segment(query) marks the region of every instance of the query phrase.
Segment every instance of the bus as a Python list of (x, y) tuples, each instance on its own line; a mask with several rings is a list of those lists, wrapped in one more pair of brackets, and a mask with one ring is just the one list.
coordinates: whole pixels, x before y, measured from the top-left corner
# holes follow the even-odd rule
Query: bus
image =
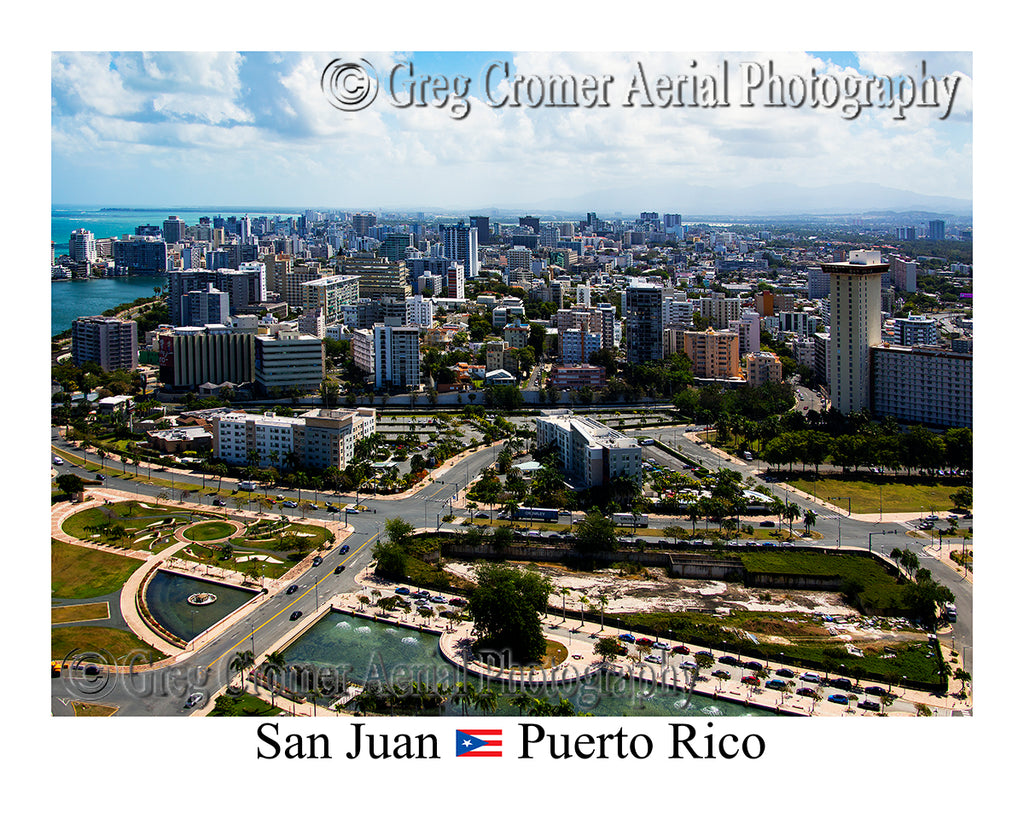
[(617, 526), (624, 526), (639, 527), (648, 525), (648, 516), (644, 514), (624, 513), (613, 513), (612, 518), (613, 523)]
[(513, 520), (552, 521), (557, 521), (559, 516), (557, 509), (553, 509), (532, 507), (522, 507), (514, 510)]

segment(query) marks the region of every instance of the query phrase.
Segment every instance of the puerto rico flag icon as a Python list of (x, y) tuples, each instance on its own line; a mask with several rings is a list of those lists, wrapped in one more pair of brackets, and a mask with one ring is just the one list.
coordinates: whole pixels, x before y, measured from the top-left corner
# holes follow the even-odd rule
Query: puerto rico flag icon
[(487, 730), (456, 730), (456, 757), (502, 757), (502, 729), (489, 729)]

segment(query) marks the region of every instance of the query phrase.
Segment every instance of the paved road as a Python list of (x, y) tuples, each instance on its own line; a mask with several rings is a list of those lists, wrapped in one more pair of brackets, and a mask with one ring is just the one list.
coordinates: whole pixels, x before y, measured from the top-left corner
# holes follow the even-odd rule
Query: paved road
[[(121, 715), (181, 715), (185, 696), (194, 689), (210, 694), (231, 679), (230, 663), (236, 652), (248, 649), (259, 655), (298, 625), (289, 619), (291, 612), (301, 610), (305, 618), (334, 594), (356, 590), (355, 576), (371, 560), (372, 546), (381, 534), (385, 518), (400, 517), (416, 526), (445, 526), (439, 521), (449, 509), (452, 497), (496, 458), (501, 446), (495, 445), (467, 455), (462, 461), (435, 474), (436, 480), (408, 497), (399, 499), (361, 499), (372, 511), (347, 517), (355, 531), (326, 557), (321, 566), (308, 570), (297, 582), (300, 588), (293, 596), (281, 592), (266, 599), (248, 620), (236, 624), (200, 651), (168, 669), (119, 676), (110, 680), (101, 700), (118, 702)], [(954, 590), (959, 617), (952, 633), (967, 670), (972, 670), (973, 613), (971, 584), (928, 552), (929, 541), (909, 535), (907, 525), (864, 522), (838, 514), (823, 505), (801, 498), (794, 498), (803, 509), (812, 509), (818, 518), (815, 528), (824, 536), (820, 544), (842, 539), (842, 547), (869, 546), (888, 552), (895, 547), (911, 549), (936, 580)], [(717, 456), (681, 435), (682, 428), (649, 431), (651, 435), (677, 447), (683, 454), (716, 469)], [(122, 477), (110, 477), (104, 482), (110, 488), (156, 497), (163, 489), (134, 482), (130, 472)], [(65, 678), (52, 680), (51, 700), (54, 714), (70, 714), (70, 698)], [(652, 446), (644, 454), (670, 466), (681, 466), (678, 460)], [(728, 464), (743, 475), (758, 475), (756, 464)], [(322, 508), (305, 514), (306, 518), (326, 520), (339, 518)], [(174, 479), (199, 489), (202, 480), (190, 475), (176, 475)], [(82, 468), (66, 464), (56, 469), (86, 477), (91, 474)], [(340, 503), (355, 502), (355, 496), (320, 495)], [(346, 565), (341, 575), (332, 574), (338, 564)], [(212, 504), (212, 497), (200, 495), (198, 501)], [(898, 533), (868, 537), (883, 530)], [(341, 555), (340, 546), (348, 545), (349, 554)], [(64, 444), (54, 432), (54, 444)]]

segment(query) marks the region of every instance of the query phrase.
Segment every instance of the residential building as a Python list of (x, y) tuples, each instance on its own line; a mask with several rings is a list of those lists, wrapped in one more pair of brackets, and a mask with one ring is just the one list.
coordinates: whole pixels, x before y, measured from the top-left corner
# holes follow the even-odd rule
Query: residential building
[(199, 327), (209, 324), (225, 324), (230, 314), (230, 302), (228, 294), (215, 288), (213, 284), (207, 284), (204, 289), (193, 290), (186, 293), (181, 297), (180, 318), (182, 326), (192, 326)]
[(510, 323), (506, 325), (503, 330), (504, 339), (509, 343), (510, 347), (517, 348), (522, 348), (528, 345), (530, 330), (530, 325), (517, 317)]
[(351, 348), (355, 366), (362, 372), (369, 375), (373, 375), (375, 370), (374, 335), (373, 330), (360, 328), (353, 331), (351, 341)]
[(744, 359), (747, 373), (747, 384), (752, 387), (758, 387), (770, 382), (782, 383), (782, 368), (781, 361), (775, 353), (765, 350), (747, 353)]
[(72, 231), (69, 240), (69, 255), (74, 261), (90, 263), (97, 261), (98, 257), (96, 240), (93, 233), (85, 229), (76, 229)]
[(726, 332), (716, 332), (712, 327), (704, 331), (692, 331), (684, 333), (684, 354), (692, 361), (694, 378), (720, 379), (740, 378), (741, 374), (739, 362), (739, 338), (736, 333)]
[(224, 412), (213, 419), (213, 448), (216, 457), (230, 464), (247, 464), (252, 456), (261, 467), (274, 466), (279, 468), (294, 457), (301, 467), (320, 470), (329, 468), (344, 469), (355, 459), (355, 443), (375, 433), (377, 412), (372, 408), (360, 408), (355, 410), (317, 409), (295, 417), (278, 416), (271, 412), (256, 414), (241, 412)]
[(822, 264), (823, 270), (830, 274), (830, 295), (831, 335), (829, 368), (832, 406), (845, 415), (862, 410), (869, 410), (871, 405), (870, 348), (881, 342), (881, 279), (889, 264), (882, 262), (880, 251), (855, 250), (851, 252), (847, 262)]
[(388, 296), (405, 299), (412, 295), (412, 288), (409, 282), (405, 261), (391, 261), (363, 253), (345, 260), (342, 266), (342, 272), (346, 275), (358, 276), (359, 298), (377, 298)]
[(577, 366), (554, 365), (551, 370), (548, 382), (557, 389), (561, 390), (572, 389), (579, 389), (583, 387), (594, 389), (602, 387), (606, 384), (605, 367), (587, 364), (575, 365)]
[(896, 340), (899, 345), (906, 346), (936, 346), (938, 342), (938, 323), (936, 319), (921, 315), (912, 314), (906, 317), (901, 317), (894, 319)]
[(589, 363), (590, 357), (601, 349), (602, 333), (589, 331), (576, 327), (570, 327), (559, 333), (559, 343), (561, 350), (560, 363), (569, 366)]
[(635, 282), (627, 286), (623, 294), (624, 306), (627, 359), (630, 364), (663, 359), (663, 289), (653, 284), (645, 282)]
[(621, 479), (636, 482), (642, 481), (642, 449), (636, 439), (628, 437), (586, 416), (578, 416), (567, 410), (547, 410), (536, 422), (538, 450), (552, 445), (559, 454), (564, 475), (578, 488), (589, 488), (606, 484)]
[(421, 383), (420, 360), (419, 328), (414, 326), (390, 326), (382, 324), (377, 324), (373, 326), (375, 388), (407, 388), (413, 390), (418, 389)]
[(890, 266), (892, 282), (895, 289), (902, 292), (913, 293), (917, 291), (916, 285), (917, 271), (918, 267), (917, 262), (897, 256), (890, 258)]
[(440, 225), (440, 230), (445, 257), (462, 264), (464, 268), (466, 278), (475, 278), (479, 273), (478, 233), (476, 227), (467, 227), (462, 221), (453, 226)]
[(321, 312), (326, 323), (331, 324), (342, 320), (343, 306), (355, 304), (359, 297), (359, 278), (351, 275), (330, 275), (304, 282), (300, 286), (302, 297), (302, 305), (307, 309), (317, 309)]
[(111, 317), (94, 316), (75, 319), (72, 323), (72, 361), (76, 367), (81, 367), (87, 363), (96, 363), (105, 371), (109, 372), (122, 369), (134, 369), (138, 364), (138, 350), (137, 325), (135, 321), (126, 321)]
[(973, 426), (972, 392), (973, 355), (937, 347), (884, 345), (870, 348), (872, 389), (871, 394), (871, 413), (876, 417), (892, 417), (903, 424), (918, 424), (946, 428)]
[(446, 298), (455, 299), (465, 299), (465, 278), (464, 265), (453, 262), (448, 265), (445, 275), (444, 294)]
[(113, 245), (113, 256), (116, 275), (141, 275), (158, 276), (168, 273), (168, 251), (166, 242), (152, 237), (134, 237), (127, 240), (114, 240)]

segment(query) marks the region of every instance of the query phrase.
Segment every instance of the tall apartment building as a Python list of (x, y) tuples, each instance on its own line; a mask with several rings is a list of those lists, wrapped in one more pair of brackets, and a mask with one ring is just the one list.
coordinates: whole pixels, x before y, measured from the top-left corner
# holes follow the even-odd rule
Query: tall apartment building
[(912, 293), (916, 292), (917, 262), (897, 256), (890, 258), (890, 268), (892, 283), (895, 289), (902, 292)]
[(462, 221), (454, 226), (441, 225), (440, 229), (444, 252), (444, 256), (463, 265), (466, 278), (475, 278), (479, 273), (479, 258), (477, 229), (473, 227), (467, 227)]
[(72, 231), (69, 240), (69, 255), (74, 261), (91, 263), (97, 261), (98, 258), (96, 240), (93, 233), (85, 229), (76, 229)]
[(320, 310), (326, 323), (334, 323), (341, 320), (343, 306), (355, 304), (359, 295), (359, 280), (356, 276), (330, 275), (304, 282), (299, 286), (302, 293), (302, 305), (307, 309)]
[(478, 244), (483, 245), (490, 244), (492, 237), (489, 222), (489, 217), (479, 216), (470, 216), (470, 227), (477, 230)]
[(374, 335), (373, 330), (360, 328), (353, 331), (351, 339), (351, 348), (355, 366), (362, 372), (369, 375), (373, 375), (375, 370)]
[(465, 299), (465, 276), (464, 265), (452, 262), (449, 265), (445, 273), (445, 280), (444, 289), (445, 297), (451, 299)]
[(928, 240), (944, 240), (946, 232), (946, 224), (944, 220), (930, 220), (928, 223)]
[(663, 359), (663, 289), (651, 283), (642, 282), (629, 284), (623, 294), (627, 359), (631, 364)]
[(97, 364), (106, 372), (124, 369), (134, 369), (138, 364), (138, 354), (137, 325), (135, 321), (125, 321), (111, 317), (95, 316), (75, 319), (72, 323), (72, 360), (75, 366), (80, 367), (89, 362)]
[(373, 214), (354, 214), (352, 217), (353, 232), (358, 236), (363, 236), (368, 235), (368, 231), (376, 224), (376, 216)]
[(594, 332), (575, 327), (570, 327), (559, 333), (559, 343), (561, 351), (560, 358), (560, 364), (570, 366), (590, 363), (590, 357), (601, 349), (602, 337), (601, 332)]
[(204, 289), (194, 290), (185, 293), (181, 298), (181, 322), (182, 326), (200, 327), (209, 324), (225, 324), (230, 314), (230, 306), (228, 294), (216, 289), (213, 284), (208, 284)]
[(505, 252), (508, 269), (511, 271), (516, 270), (523, 270), (530, 271), (532, 267), (533, 255), (531, 250), (521, 246), (514, 246)]
[(728, 332), (715, 332), (713, 327), (701, 332), (684, 332), (684, 354), (692, 361), (694, 377), (719, 379), (738, 378), (741, 374), (739, 362), (739, 338), (737, 334)]
[(628, 437), (587, 416), (577, 416), (567, 410), (549, 410), (536, 419), (537, 447), (553, 446), (559, 455), (565, 476), (578, 488), (588, 488), (604, 485), (619, 478), (639, 482), (642, 478), (642, 449), (636, 439)]
[(434, 323), (434, 301), (421, 295), (416, 295), (406, 300), (405, 304), (406, 308), (406, 323), (410, 325), (414, 325), (418, 327), (428, 328)]
[(355, 443), (375, 433), (377, 412), (372, 408), (360, 408), (355, 410), (321, 409), (313, 410), (296, 417), (282, 417), (270, 412), (259, 414), (240, 412), (225, 412), (215, 417), (213, 424), (215, 456), (230, 464), (246, 464), (251, 453), (255, 453), (259, 466), (282, 466), (293, 452), (302, 467), (319, 470), (330, 468), (343, 469), (355, 459)]
[(760, 348), (761, 317), (756, 311), (744, 310), (738, 319), (730, 321), (728, 327), (729, 331), (737, 334), (739, 338), (739, 355), (744, 356), (752, 352), (757, 352)]
[(180, 243), (184, 241), (186, 233), (186, 224), (183, 220), (176, 216), (171, 216), (162, 223), (162, 230), (164, 241), (170, 244)]
[(823, 264), (823, 268), (830, 276), (830, 298), (831, 332), (829, 369), (832, 406), (845, 415), (862, 410), (869, 410), (871, 405), (870, 348), (881, 342), (881, 279), (889, 264), (881, 262), (881, 254), (877, 251), (856, 250), (851, 252), (847, 262)]
[(728, 329), (730, 321), (739, 320), (741, 308), (741, 300), (737, 297), (727, 297), (724, 293), (714, 292), (709, 296), (703, 296), (696, 300), (695, 307), (705, 319), (709, 320), (714, 329)]
[(781, 362), (777, 355), (770, 351), (765, 350), (748, 353), (744, 358), (747, 374), (747, 384), (752, 387), (758, 387), (769, 382), (782, 382), (782, 367)]
[(278, 291), (280, 298), (292, 308), (297, 309), (303, 306), (306, 293), (302, 285), (325, 277), (328, 271), (321, 267), (318, 262), (311, 260), (292, 265), (290, 269), (279, 276), (278, 281)]
[(159, 370), (161, 382), (173, 388), (193, 389), (204, 383), (221, 384), (227, 382), (235, 384), (251, 382), (254, 377), (255, 333), (235, 332), (226, 327), (179, 327), (158, 336)]
[(893, 416), (898, 422), (948, 428), (973, 426), (972, 396), (973, 355), (935, 347), (913, 347), (882, 344), (871, 347), (871, 413), (877, 417)]
[(808, 293), (809, 300), (816, 300), (827, 299), (830, 294), (830, 282), (828, 274), (824, 272), (820, 266), (812, 266), (807, 269)]
[(277, 395), (289, 390), (312, 392), (318, 388), (324, 376), (325, 369), (322, 339), (292, 331), (280, 331), (274, 336), (256, 336), (254, 371), (255, 381), (260, 392), (265, 395)]
[(390, 326), (378, 324), (373, 326), (374, 349), (374, 372), (376, 389), (389, 388), (401, 388), (418, 389), (421, 382), (419, 332), (419, 328), (414, 326)]

